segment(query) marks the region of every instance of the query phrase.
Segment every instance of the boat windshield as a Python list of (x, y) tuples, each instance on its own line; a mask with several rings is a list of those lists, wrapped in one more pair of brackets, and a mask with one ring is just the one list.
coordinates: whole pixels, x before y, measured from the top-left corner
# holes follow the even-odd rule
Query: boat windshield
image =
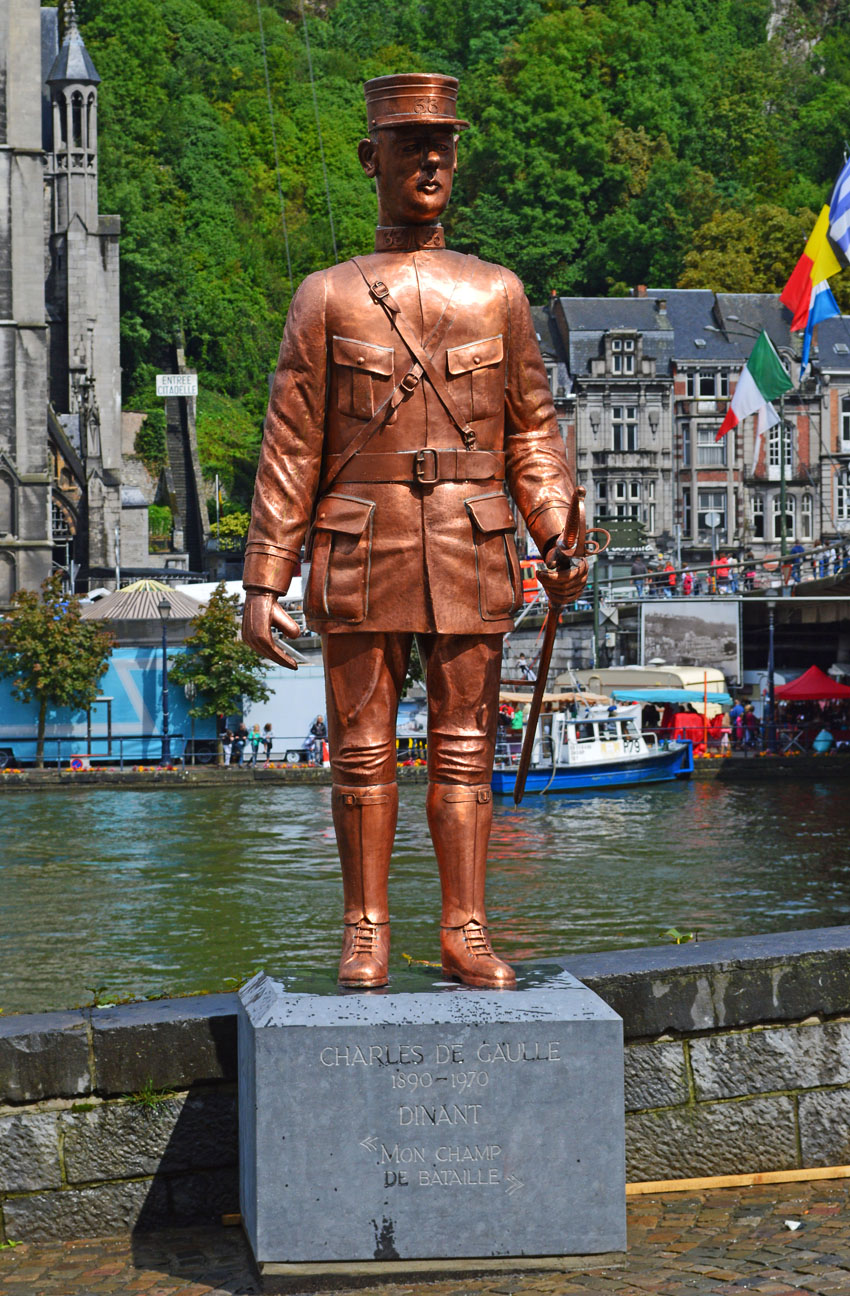
[(576, 722), (575, 727), (575, 738), (577, 742), (592, 742), (595, 738), (595, 725), (591, 722)]
[(620, 736), (619, 721), (612, 719), (606, 719), (600, 727), (602, 731), (602, 737), (606, 739), (618, 739)]

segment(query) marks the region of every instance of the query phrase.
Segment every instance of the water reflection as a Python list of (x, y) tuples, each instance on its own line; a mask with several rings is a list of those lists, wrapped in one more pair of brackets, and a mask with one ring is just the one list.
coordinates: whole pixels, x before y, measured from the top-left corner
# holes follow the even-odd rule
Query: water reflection
[[(130, 792), (113, 790), (8, 795), (3, 799), (5, 843), (0, 869), (0, 1005), (7, 1013), (86, 1003), (98, 987), (117, 995), (221, 989), (257, 967), (303, 972), (335, 965), (342, 890), (330, 820), (330, 788), (236, 786), (221, 789)], [(510, 802), (496, 803), (489, 888), (490, 910), (499, 949), (515, 959), (655, 943), (664, 929), (699, 930), (703, 938), (846, 922), (850, 911), (849, 799), (841, 788), (825, 785), (732, 788), (700, 782), (529, 801), (518, 812)], [(392, 882), (393, 961), (437, 958), (439, 889), (424, 823), (424, 787), (403, 788)]]

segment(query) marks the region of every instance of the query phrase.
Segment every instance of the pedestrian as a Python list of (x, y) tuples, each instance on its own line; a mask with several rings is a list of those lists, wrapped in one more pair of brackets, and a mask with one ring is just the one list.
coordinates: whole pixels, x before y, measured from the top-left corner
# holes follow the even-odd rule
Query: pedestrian
[(754, 747), (757, 745), (759, 729), (759, 723), (758, 718), (755, 714), (752, 703), (746, 705), (743, 718), (744, 742), (744, 748)]
[(249, 735), (249, 740), (251, 751), (251, 766), (255, 767), (257, 763), (262, 739), (262, 737), (259, 724), (254, 724)]
[(318, 714), (310, 728), (310, 758), (315, 763), (321, 764), (323, 756), (322, 745), (327, 740), (327, 728), (322, 714)]
[(221, 735), (221, 739), (223, 758), (223, 763), (226, 767), (230, 761), (231, 751), (233, 739), (233, 734), (229, 729), (225, 729)]
[(794, 583), (799, 583), (802, 578), (802, 560), (800, 556), (805, 553), (804, 546), (797, 541), (792, 547), (790, 551), (791, 555), (797, 555), (792, 565), (791, 572), (791, 576)]
[(527, 660), (524, 653), (520, 651), (517, 664), (517, 670), (522, 679), (533, 682), (534, 678), (530, 665)]
[(672, 597), (676, 594), (677, 582), (677, 576), (673, 563), (669, 559), (665, 565), (664, 570), (667, 574), (667, 588), (665, 592), (668, 598)]
[(716, 577), (718, 594), (725, 595), (729, 593), (729, 561), (725, 554), (721, 554), (715, 559), (716, 565), (715, 571)]
[(740, 750), (743, 742), (743, 729), (744, 707), (738, 699), (732, 707), (729, 714), (730, 723), (733, 739), (733, 744), (736, 750)]
[(522, 705), (518, 704), (514, 711), (511, 722), (511, 730), (515, 733), (522, 733), (524, 718)]
[(752, 549), (746, 551), (744, 558), (745, 571), (744, 574), (744, 586), (745, 590), (754, 590), (756, 581), (756, 560)]
[(272, 723), (266, 723), (263, 728), (263, 734), (262, 743), (265, 755), (265, 764), (268, 764), (271, 756), (273, 742)]
[(241, 731), (245, 729), (245, 735), (247, 735), (247, 729), (241, 724), (237, 729), (232, 738), (230, 761), (230, 765), (241, 766), (243, 762), (243, 755), (245, 746), (246, 738)]
[(734, 555), (730, 555), (727, 560), (729, 571), (729, 589), (731, 594), (737, 594), (739, 587), (739, 565), (738, 560)]
[(644, 579), (648, 570), (647, 566), (642, 556), (639, 553), (634, 559), (631, 565), (630, 573), (632, 577), (637, 599), (642, 599), (644, 595)]
[(682, 583), (682, 592), (684, 596), (688, 596), (692, 595), (694, 588), (694, 576), (687, 564), (683, 566)]

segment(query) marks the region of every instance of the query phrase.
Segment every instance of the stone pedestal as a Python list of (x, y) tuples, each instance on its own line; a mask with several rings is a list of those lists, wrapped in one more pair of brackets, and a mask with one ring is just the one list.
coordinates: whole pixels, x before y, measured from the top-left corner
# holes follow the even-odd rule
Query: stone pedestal
[(521, 969), (517, 991), (494, 993), (448, 985), (424, 970), (388, 991), (310, 994), (259, 973), (239, 993), (239, 1074), (241, 1211), (254, 1256), (264, 1272), (297, 1272), (334, 1262), (487, 1261), (513, 1257), (556, 1257), (621, 1253), (625, 1247), (625, 1180), (622, 1021), (607, 1005), (566, 971), (548, 963)]

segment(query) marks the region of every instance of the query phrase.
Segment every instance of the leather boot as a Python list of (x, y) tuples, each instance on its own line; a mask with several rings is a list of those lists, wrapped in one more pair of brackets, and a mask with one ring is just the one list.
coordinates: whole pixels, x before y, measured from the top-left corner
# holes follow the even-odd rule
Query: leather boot
[(398, 799), (397, 783), (359, 787), (334, 785), (332, 792), (332, 811), (342, 870), (344, 905), (344, 927), (339, 983), (346, 986), (381, 986), (387, 984), (390, 935), (387, 890), (389, 866), (397, 819)]
[(492, 792), (489, 785), (467, 786), (429, 783), (426, 802), (427, 816), (439, 867), (442, 892), (441, 952), (443, 973), (471, 986), (504, 989), (516, 988), (515, 970), (494, 954), (489, 940), (484, 902), (487, 852), (492, 820)]

